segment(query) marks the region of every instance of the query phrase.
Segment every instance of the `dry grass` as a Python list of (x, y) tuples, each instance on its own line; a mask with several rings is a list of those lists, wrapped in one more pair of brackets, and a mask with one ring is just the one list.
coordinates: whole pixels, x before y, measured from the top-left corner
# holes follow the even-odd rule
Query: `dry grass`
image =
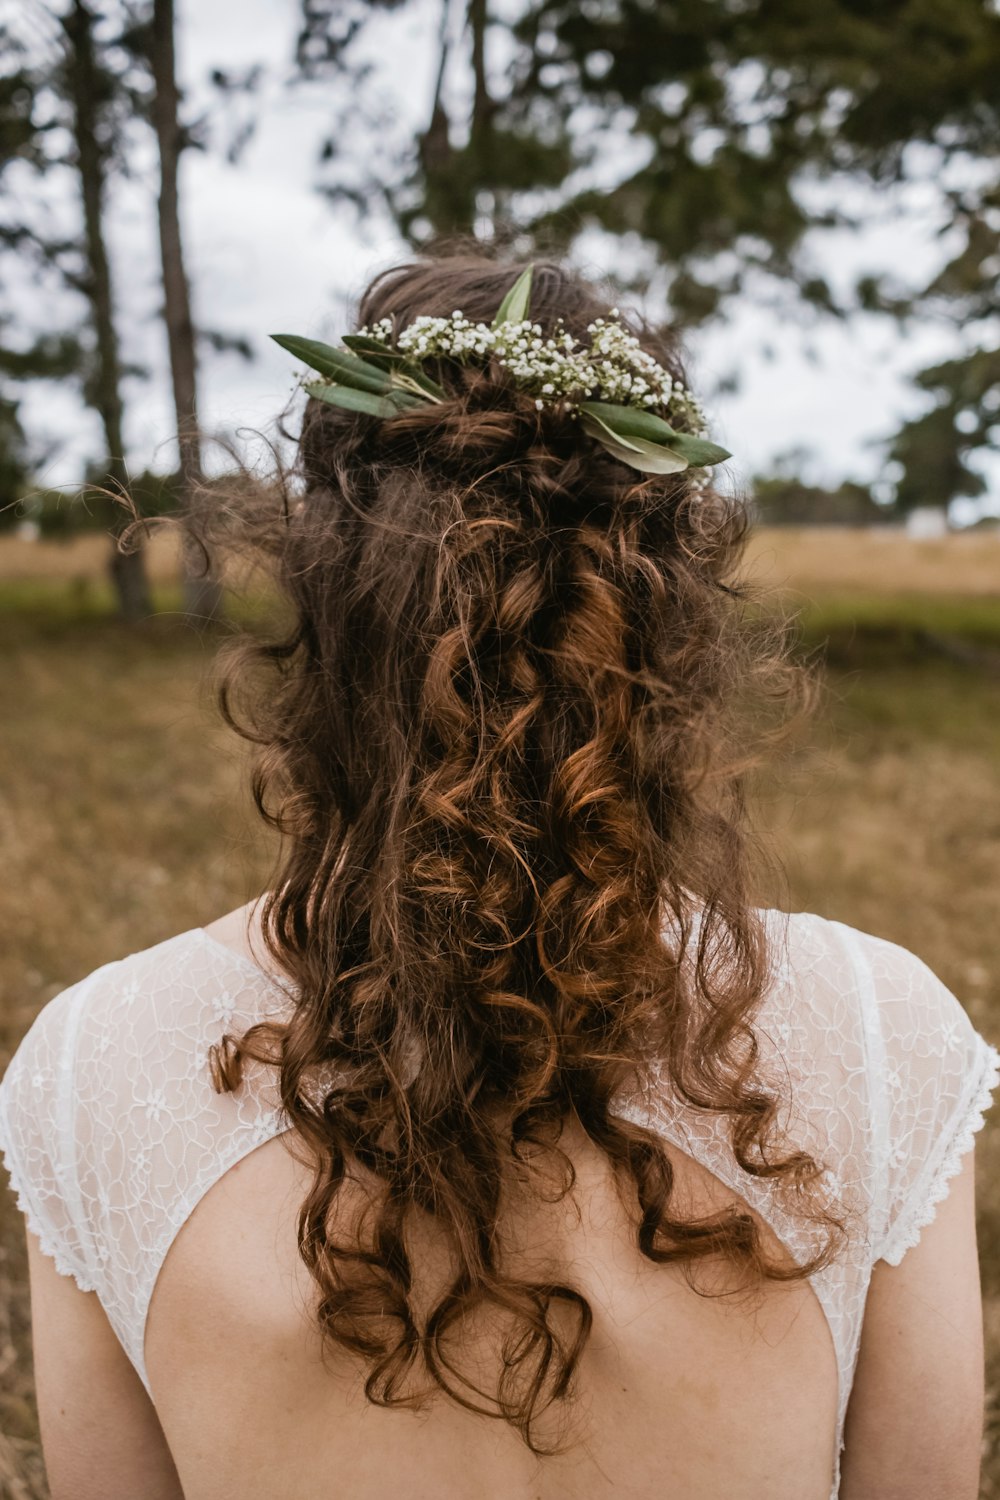
[[(106, 536), (97, 532), (77, 536), (65, 541), (53, 540), (26, 541), (14, 535), (0, 536), (0, 580), (43, 580), (62, 582), (104, 580), (110, 554), (110, 542)], [(175, 579), (178, 570), (176, 537), (168, 528), (156, 528), (146, 547), (147, 568), (152, 579), (162, 581)]]
[[(213, 918), (262, 888), (271, 862), (268, 841), (253, 825), (241, 787), (241, 755), (213, 723), (208, 685), (212, 643), (174, 620), (155, 619), (131, 633), (97, 613), (60, 608), (48, 614), (39, 607), (0, 610), (0, 715), (7, 731), (0, 766), (0, 863), (5, 875), (0, 924), (0, 1067), (40, 1006), (58, 990), (102, 962)], [(761, 788), (758, 820), (773, 830), (786, 861), (791, 906), (823, 913), (898, 940), (921, 955), (960, 996), (983, 1033), (1000, 1042), (1000, 943), (996, 873), (1000, 865), (1000, 680), (943, 659), (880, 661), (830, 678), (830, 696), (805, 745)], [(32, 1394), (23, 1237), (12, 1199), (3, 1192), (0, 1204), (0, 1495), (8, 1500), (41, 1500), (45, 1495)], [(990, 1382), (983, 1500), (1000, 1500), (1000, 1126), (991, 1122), (979, 1143), (981, 1239)], [(900, 553), (883, 548), (885, 583), (920, 578), (957, 612), (961, 595), (1000, 617), (1000, 599), (987, 586), (995, 545), (946, 552), (935, 562), (899, 538)], [(863, 546), (851, 576), (848, 556), (812, 537), (772, 532), (758, 539), (757, 552), (774, 546), (795, 588), (814, 590), (821, 567), (832, 590), (874, 589)], [(101, 569), (104, 547), (89, 540), (61, 554), (63, 590), (89, 559)], [(0, 543), (0, 579), (14, 574), (24, 544)], [(941, 567), (938, 584), (925, 571)]]
[[(935, 540), (912, 540), (893, 527), (853, 528), (829, 527), (803, 528), (758, 528), (748, 552), (752, 575), (766, 586), (803, 592), (848, 590), (857, 592), (983, 595), (1000, 598), (1000, 532), (955, 533)], [(27, 542), (12, 535), (0, 536), (0, 580), (44, 579), (53, 581), (101, 580), (107, 568), (108, 539), (93, 533), (67, 541)], [(169, 530), (155, 530), (147, 547), (149, 574), (157, 581), (173, 580), (177, 572), (177, 545)]]
[(953, 533), (938, 539), (916, 540), (891, 527), (851, 528), (829, 526), (806, 528), (759, 528), (748, 551), (754, 576), (767, 586), (810, 594), (818, 590), (884, 594), (981, 595), (1000, 601), (1000, 532)]

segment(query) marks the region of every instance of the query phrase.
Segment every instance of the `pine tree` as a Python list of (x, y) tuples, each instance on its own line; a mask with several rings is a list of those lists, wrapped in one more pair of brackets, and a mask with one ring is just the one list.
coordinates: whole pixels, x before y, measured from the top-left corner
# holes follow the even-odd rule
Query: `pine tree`
[[(995, 322), (1000, 292), (1000, 14), (990, 0), (820, 0), (792, 7), (780, 0), (721, 5), (717, 0), (527, 0), (498, 14), (483, 0), (464, 0), (464, 12), (442, 0), (435, 89), (424, 124), (406, 139), (380, 126), (379, 76), (361, 45), (379, 10), (392, 10), (402, 26), (413, 5), (386, 0), (302, 0), (298, 62), (304, 77), (328, 76), (339, 105), (320, 153), (321, 190), (367, 215), (384, 213), (418, 246), (455, 231), (515, 240), (520, 249), (573, 246), (583, 230), (601, 229), (628, 249), (615, 263), (618, 277), (640, 289), (653, 284), (675, 328), (723, 317), (734, 298), (751, 296), (784, 320), (845, 319), (864, 309), (899, 318), (949, 318), (979, 350), (957, 360), (945, 378), (931, 369), (917, 383), (938, 399), (930, 414), (903, 428), (891, 448), (907, 475), (898, 492), (901, 507), (927, 497), (919, 466), (932, 454), (936, 503), (975, 489), (967, 459), (997, 441), (1000, 389)], [(936, 199), (941, 225), (958, 238), (957, 251), (926, 286), (861, 274), (854, 284), (833, 288), (812, 263), (809, 231), (868, 227), (882, 202), (891, 211), (900, 187), (915, 183)], [(844, 185), (867, 186), (872, 207), (855, 211)], [(964, 168), (960, 188), (948, 176), (953, 162)]]
[[(18, 348), (43, 352), (53, 336), (8, 326), (7, 373), (23, 380), (34, 376), (74, 378), (102, 426), (106, 458), (92, 471), (91, 481), (112, 496), (125, 497), (128, 477), (124, 458), (122, 372), (106, 221), (108, 179), (120, 163), (121, 135), (130, 108), (126, 89), (107, 61), (96, 32), (99, 15), (86, 0), (73, 0), (58, 17), (39, 6), (17, 13), (0, 27), (0, 46), (7, 64), (0, 91), (0, 187), (13, 170), (26, 168), (39, 179), (69, 173), (75, 182), (81, 213), (80, 232), (56, 238), (32, 217), (27, 194), (12, 195), (0, 237), (0, 252), (15, 254), (32, 267), (38, 288), (64, 300), (67, 288), (84, 302), (85, 314), (74, 327), (61, 326), (62, 352), (58, 370), (48, 358), (35, 367), (23, 360), (15, 373), (10, 362)], [(127, 504), (112, 501), (105, 511), (113, 540), (109, 566), (123, 616), (133, 621), (149, 614), (151, 604), (142, 546), (134, 541), (124, 553), (116, 543), (132, 516)]]

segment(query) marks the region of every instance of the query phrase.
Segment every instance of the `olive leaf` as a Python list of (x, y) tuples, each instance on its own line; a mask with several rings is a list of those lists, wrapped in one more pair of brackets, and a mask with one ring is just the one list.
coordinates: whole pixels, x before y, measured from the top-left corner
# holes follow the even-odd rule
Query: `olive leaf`
[[(705, 467), (721, 462), (731, 456), (727, 450), (704, 439), (676, 431), (665, 420), (648, 410), (607, 402), (583, 402), (579, 407), (584, 429), (622, 460), (648, 472), (678, 472), (689, 466)], [(642, 454), (643, 463), (629, 455)]]
[(581, 425), (585, 432), (606, 444), (611, 443), (625, 451), (630, 451), (637, 454), (641, 452), (640, 447), (631, 439), (617, 432), (599, 415), (601, 405), (594, 403), (580, 405)]
[(580, 402), (581, 414), (594, 417), (614, 433), (620, 440), (638, 438), (651, 442), (671, 443), (678, 434), (666, 421), (654, 413), (642, 408), (626, 406), (609, 402)]
[(506, 322), (521, 322), (527, 320), (529, 307), (533, 266), (529, 265), (516, 280), (503, 299), (493, 320), (492, 327), (496, 328)]
[(369, 391), (336, 384), (329, 384), (322, 382), (308, 382), (303, 386), (307, 393), (314, 398), (345, 409), (383, 418), (394, 416), (408, 407), (423, 404), (423, 398), (418, 398), (402, 391), (384, 395)]
[(732, 456), (729, 451), (705, 439), (682, 433), (678, 433), (671, 439), (670, 446), (672, 450), (684, 456), (690, 465), (696, 467), (706, 467), (723, 462)]
[(369, 335), (345, 334), (342, 341), (349, 349), (376, 365), (389, 369), (392, 365), (405, 362), (408, 357), (405, 352), (391, 347)]
[(417, 361), (404, 351), (392, 348), (369, 336), (350, 334), (344, 336), (342, 342), (351, 351), (366, 362), (388, 373), (393, 384), (400, 384), (409, 389), (418, 388), (431, 399), (438, 401), (443, 400), (445, 394), (441, 386), (425, 374)]
[[(408, 399), (399, 401), (382, 411), (381, 415), (391, 415), (396, 411), (428, 401), (439, 402), (445, 398), (442, 388), (399, 352), (387, 349), (376, 341), (353, 335), (346, 337), (347, 352), (320, 342), (293, 335), (271, 335), (272, 339), (330, 382), (323, 390), (343, 388), (385, 397), (405, 394)], [(355, 404), (350, 409), (374, 411), (373, 407)], [(352, 352), (350, 344), (363, 348), (364, 354)], [(348, 406), (347, 402), (339, 400), (333, 404)], [(376, 363), (376, 356), (385, 356), (381, 363)], [(311, 394), (317, 394), (315, 381)], [(333, 400), (328, 394), (320, 399)]]
[(271, 335), (272, 339), (318, 373), (336, 382), (361, 390), (383, 393), (390, 389), (390, 378), (387, 373), (374, 367), (353, 354), (345, 353), (320, 342), (292, 335)]
[(586, 432), (597, 440), (616, 459), (642, 472), (658, 474), (663, 474), (683, 471), (689, 467), (687, 459), (661, 444), (650, 442), (644, 439), (619, 441), (609, 428), (592, 418), (584, 418), (582, 424)]

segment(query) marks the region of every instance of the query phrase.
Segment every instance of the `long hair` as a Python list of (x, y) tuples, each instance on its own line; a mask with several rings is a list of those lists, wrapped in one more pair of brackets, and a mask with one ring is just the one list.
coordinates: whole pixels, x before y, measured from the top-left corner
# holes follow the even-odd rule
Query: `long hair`
[[(759, 1084), (753, 1019), (771, 973), (765, 925), (752, 897), (755, 862), (745, 798), (764, 706), (805, 701), (808, 677), (736, 574), (750, 524), (745, 504), (683, 474), (641, 476), (583, 437), (571, 419), (512, 388), (502, 370), (438, 361), (445, 402), (382, 420), (310, 402), (297, 455), (299, 488), (262, 544), (292, 613), (281, 639), (244, 643), (221, 688), (226, 720), (257, 747), (252, 787), (260, 814), (283, 834), (276, 876), (261, 910), (265, 943), (295, 991), (289, 1017), (225, 1039), (212, 1053), (217, 1089), (238, 1089), (248, 1057), (277, 1067), (284, 1110), (313, 1170), (298, 1221), (299, 1250), (317, 1285), (316, 1315), (326, 1339), (360, 1359), (369, 1400), (386, 1405), (415, 1401), (415, 1377), (471, 1409), (506, 1420), (539, 1452), (536, 1418), (569, 1394), (592, 1319), (586, 1298), (570, 1283), (518, 1280), (504, 1264), (501, 1232), (508, 1174), (555, 1162), (563, 1194), (573, 1186), (573, 1165), (557, 1143), (571, 1115), (609, 1160), (643, 1257), (687, 1265), (720, 1256), (755, 1277), (805, 1278), (829, 1258), (833, 1241), (806, 1265), (771, 1263), (752, 1215), (727, 1213), (688, 1223), (672, 1209), (673, 1169), (658, 1136), (614, 1111), (654, 1057), (686, 1105), (724, 1116), (742, 1170), (811, 1192), (821, 1164), (775, 1140), (780, 1100)], [(462, 312), (488, 323), (521, 267), (465, 254), (417, 260), (379, 275), (360, 301), (359, 324)], [(609, 305), (593, 286), (557, 263), (535, 264), (530, 314), (548, 332), (559, 318), (579, 339)], [(420, 1313), (410, 1252), (419, 1220), (444, 1237), (451, 1256), (447, 1284)], [(472, 1317), (486, 1313), (496, 1333), (496, 1388), (483, 1390), (454, 1357)], [(633, 320), (645, 348), (683, 380), (674, 344)]]

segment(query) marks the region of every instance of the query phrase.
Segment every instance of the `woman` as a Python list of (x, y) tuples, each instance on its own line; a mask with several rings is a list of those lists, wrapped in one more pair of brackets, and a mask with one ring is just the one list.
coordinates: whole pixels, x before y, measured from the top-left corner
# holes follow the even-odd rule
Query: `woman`
[(339, 350), (282, 337), (316, 371), (300, 447), (300, 491), (272, 516), (225, 517), (275, 567), (294, 612), (288, 638), (244, 651), (271, 679), (222, 693), (227, 719), (259, 746), (254, 785), (260, 812), (284, 833), (276, 877), (263, 900), (99, 969), (49, 1002), (21, 1046), (0, 1088), (0, 1134), (28, 1226), (36, 1377), (46, 1459), (54, 1500), (214, 1500), (218, 1497), (477, 1500), (719, 1500), (974, 1500), (984, 1384), (971, 1148), (1000, 1063), (941, 981), (911, 952), (833, 920), (757, 907), (742, 792), (763, 707), (808, 684), (736, 580), (747, 515), (708, 483), (723, 452), (708, 441), (673, 348), (632, 330), (584, 280), (552, 263), (516, 270), (465, 256), (400, 266), (375, 280), (359, 308), (363, 332)]

